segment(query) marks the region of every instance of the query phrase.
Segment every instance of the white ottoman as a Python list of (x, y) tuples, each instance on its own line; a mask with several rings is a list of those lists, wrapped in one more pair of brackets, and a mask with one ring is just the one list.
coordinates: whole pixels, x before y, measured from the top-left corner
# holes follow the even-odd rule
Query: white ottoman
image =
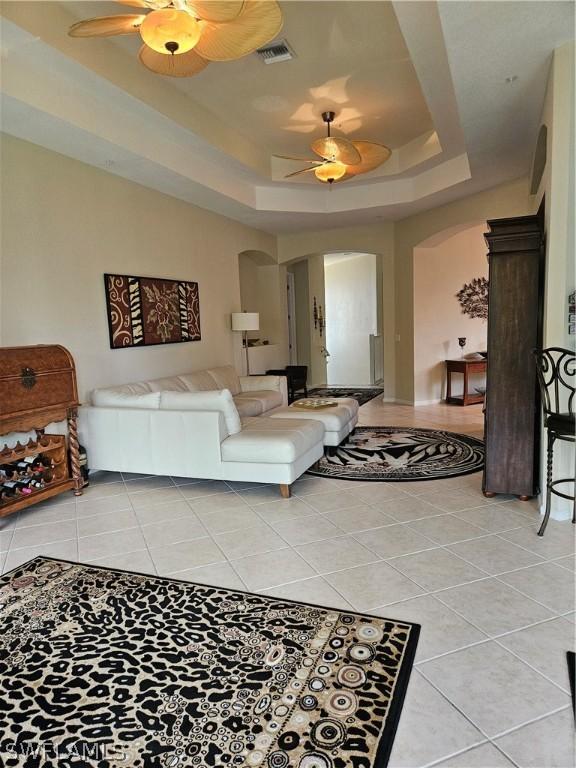
[(337, 405), (316, 410), (310, 410), (298, 407), (299, 404), (307, 402), (306, 399), (297, 401), (290, 406), (280, 408), (267, 415), (271, 418), (279, 418), (284, 419), (289, 418), (301, 420), (306, 419), (313, 419), (322, 423), (325, 427), (324, 446), (336, 447), (350, 434), (357, 424), (359, 404), (354, 398), (324, 398)]

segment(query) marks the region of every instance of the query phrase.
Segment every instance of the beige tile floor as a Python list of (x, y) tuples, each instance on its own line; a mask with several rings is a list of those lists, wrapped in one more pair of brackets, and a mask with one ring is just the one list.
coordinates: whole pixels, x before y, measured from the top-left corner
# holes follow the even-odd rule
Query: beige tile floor
[[(368, 484), (304, 477), (295, 484), (293, 499), (281, 500), (276, 487), (175, 478), (97, 473), (85, 494), (76, 501), (66, 496), (0, 521), (0, 567), (6, 571), (39, 554), (175, 577), (414, 621), (423, 624), (420, 645), (390, 763), (391, 768), (418, 768), (435, 765), (445, 768), (569, 768), (574, 765), (573, 734), (565, 651), (574, 645), (574, 530), (570, 523), (551, 521), (544, 540), (536, 536), (538, 517), (534, 503), (498, 498), (487, 500), (480, 493), (480, 475), (420, 483)], [(437, 427), (481, 436), (482, 420), (480, 407), (436, 406), (413, 408), (372, 401), (361, 408), (361, 424)]]

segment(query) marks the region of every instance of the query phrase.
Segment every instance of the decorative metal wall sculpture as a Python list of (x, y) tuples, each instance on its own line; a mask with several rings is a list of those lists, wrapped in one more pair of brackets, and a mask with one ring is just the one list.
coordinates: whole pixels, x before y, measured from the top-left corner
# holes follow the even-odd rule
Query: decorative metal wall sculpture
[(198, 283), (166, 279), (104, 274), (107, 304), (110, 342), (111, 349), (119, 348), (196, 341), (201, 339)]
[(461, 306), (462, 312), (472, 318), (477, 318), (486, 320), (488, 316), (488, 298), (489, 284), (487, 278), (484, 277), (475, 278), (469, 283), (465, 283), (461, 289), (456, 295)]

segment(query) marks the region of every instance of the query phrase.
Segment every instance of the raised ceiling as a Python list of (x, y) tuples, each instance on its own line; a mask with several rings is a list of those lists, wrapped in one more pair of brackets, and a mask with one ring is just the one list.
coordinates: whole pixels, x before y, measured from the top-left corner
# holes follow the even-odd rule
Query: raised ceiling
[[(572, 37), (574, 7), (571, 2), (364, 2), (360, 0), (313, 2), (281, 2), (286, 21), (281, 34), (295, 50), (295, 60), (266, 66), (254, 55), (226, 64), (212, 64), (196, 77), (184, 80), (155, 76), (137, 63), (138, 37), (103, 40), (72, 40), (65, 35), (68, 24), (80, 18), (126, 12), (125, 6), (108, 2), (2, 2), (2, 42), (4, 57), (2, 130), (272, 232), (359, 223), (381, 218), (398, 218), (529, 172), (552, 50)], [(270, 160), (273, 153), (306, 154), (310, 140), (323, 131), (319, 114), (327, 108), (338, 112), (337, 127), (349, 136), (383, 142), (394, 149), (391, 160), (375, 172), (329, 189), (311, 180), (309, 184), (282, 179), (294, 167)], [(504, 82), (509, 75), (518, 75), (510, 86)]]
[[(264, 64), (255, 53), (235, 62), (213, 63), (195, 77), (168, 80), (188, 97), (253, 141), (270, 153), (300, 153), (308, 149), (310, 135), (324, 134), (321, 112), (328, 110), (336, 111), (335, 130), (353, 138), (366, 138), (397, 148), (432, 130), (433, 124), (391, 2), (323, 0), (319, 2), (282, 2), (284, 24), (279, 39), (286, 39), (296, 54), (294, 60), (273, 64)], [(113, 15), (126, 10), (116, 3), (80, 2), (67, 3), (67, 10), (79, 19), (102, 15)], [(141, 43), (140, 36), (114, 37), (109, 41), (136, 56)]]
[(208, 67), (199, 77), (178, 82), (179, 88), (223, 120), (235, 122), (242, 133), (253, 138), (271, 153), (300, 153), (308, 148), (311, 135), (325, 133), (320, 114), (327, 109), (336, 111), (335, 129), (353, 138), (367, 138), (396, 148), (433, 129), (432, 121), (391, 3), (387, 2), (360, 2), (288, 2), (283, 5), (285, 21), (281, 36), (289, 42), (297, 55), (292, 61), (266, 65), (255, 54), (232, 64), (220, 64)]

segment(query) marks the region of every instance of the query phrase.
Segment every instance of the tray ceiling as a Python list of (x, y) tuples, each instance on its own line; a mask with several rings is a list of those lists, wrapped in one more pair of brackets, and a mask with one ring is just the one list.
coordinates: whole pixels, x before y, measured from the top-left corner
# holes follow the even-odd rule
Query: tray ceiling
[[(571, 2), (412, 2), (306, 0), (281, 2), (286, 21), (280, 37), (287, 40), (297, 56), (291, 61), (266, 66), (255, 54), (234, 62), (213, 64), (197, 76), (183, 80), (154, 76), (136, 61), (139, 37), (76, 41), (66, 36), (67, 25), (80, 18), (126, 12), (126, 7), (112, 2), (2, 2), (2, 43), (4, 58), (2, 130), (269, 231), (360, 223), (380, 218), (398, 218), (529, 172), (552, 49), (572, 38), (574, 7)], [(310, 141), (323, 132), (320, 115), (326, 109), (337, 111), (336, 129), (350, 137), (382, 142), (393, 148), (392, 158), (381, 169), (330, 190), (315, 182), (284, 181), (283, 174), (297, 168), (273, 165), (272, 153), (307, 154)], [(510, 75), (517, 75), (511, 86), (505, 83)]]

